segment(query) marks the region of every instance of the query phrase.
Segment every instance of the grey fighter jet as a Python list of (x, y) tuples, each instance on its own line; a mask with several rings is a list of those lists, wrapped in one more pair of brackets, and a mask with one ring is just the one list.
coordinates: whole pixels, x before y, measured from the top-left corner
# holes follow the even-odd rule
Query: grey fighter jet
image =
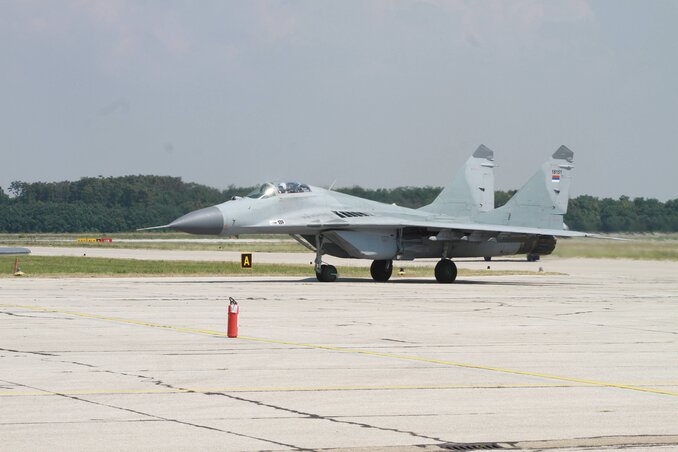
[(30, 250), (26, 248), (10, 248), (2, 247), (4, 248), (0, 248), (0, 255), (13, 255), (26, 254), (30, 254)]
[(265, 183), (247, 196), (191, 212), (166, 225), (148, 229), (169, 228), (196, 234), (238, 235), (247, 233), (288, 234), (316, 253), (315, 270), (318, 281), (330, 282), (337, 278), (337, 268), (323, 263), (323, 255), (327, 254), (341, 258), (372, 259), (371, 274), (375, 281), (386, 281), (391, 277), (394, 260), (412, 260), (418, 258), (441, 258), (435, 268), (437, 282), (451, 283), (456, 279), (457, 269), (451, 257), (485, 257), (521, 254), (542, 255), (550, 254), (556, 246), (556, 237), (583, 237), (591, 234), (567, 230), (562, 221), (566, 212), (574, 152), (562, 145), (551, 157), (504, 206), (494, 209), (493, 151), (481, 145), (432, 203), (419, 209), (414, 209), (380, 203), (297, 182)]

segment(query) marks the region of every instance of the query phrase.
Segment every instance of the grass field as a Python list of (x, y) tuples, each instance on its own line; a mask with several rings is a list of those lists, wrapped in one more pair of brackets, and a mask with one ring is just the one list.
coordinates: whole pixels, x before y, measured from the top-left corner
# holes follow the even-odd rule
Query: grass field
[(583, 238), (559, 239), (553, 255), (563, 257), (606, 258), (624, 258), (658, 260), (678, 260), (678, 234), (665, 234), (667, 235), (648, 236), (634, 235), (624, 236), (630, 240), (626, 241), (607, 240)]
[[(182, 275), (211, 276), (265, 276), (269, 275), (314, 277), (313, 265), (263, 264), (258, 264), (252, 269), (241, 269), (238, 262), (184, 261), (141, 260), (129, 259), (115, 259), (73, 256), (29, 256), (20, 256), (20, 268), (28, 277), (72, 276), (76, 277), (99, 276), (176, 276)], [(506, 275), (541, 275), (554, 273), (523, 271), (471, 270), (459, 269), (459, 276)], [(352, 277), (371, 278), (368, 267), (338, 267), (339, 277)], [(0, 256), (0, 277), (11, 277), (15, 258), (11, 256)], [(432, 272), (430, 268), (411, 267), (407, 269), (405, 277), (432, 277)], [(393, 278), (397, 278), (395, 271)]]
[[(171, 233), (143, 232), (133, 233), (105, 234), (113, 239), (113, 243), (77, 243), (79, 237), (102, 237), (102, 234), (83, 233), (79, 234), (0, 234), (0, 246), (48, 246), (71, 247), (143, 249), (194, 250), (265, 252), (304, 252), (308, 250), (286, 235), (272, 235), (242, 236), (234, 241), (232, 237), (228, 242), (220, 241), (213, 236), (194, 236), (183, 233)], [(666, 260), (678, 260), (678, 233), (671, 234), (619, 234), (618, 236), (629, 240), (623, 241), (592, 239), (559, 239), (553, 255), (562, 257), (619, 258)], [(143, 240), (138, 242), (124, 242), (120, 240)], [(179, 240), (179, 242), (167, 242), (158, 240)], [(272, 240), (272, 242), (256, 242), (262, 240)], [(195, 240), (206, 240), (196, 244)]]

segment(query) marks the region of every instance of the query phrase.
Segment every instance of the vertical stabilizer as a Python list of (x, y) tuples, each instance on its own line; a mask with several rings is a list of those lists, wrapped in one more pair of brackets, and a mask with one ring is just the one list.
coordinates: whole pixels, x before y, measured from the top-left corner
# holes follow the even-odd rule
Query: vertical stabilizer
[(482, 215), (478, 220), (485, 223), (555, 229), (563, 229), (563, 217), (567, 210), (571, 178), (571, 171), (573, 167), (573, 151), (562, 145), (552, 156), (550, 160), (542, 165), (539, 169), (528, 181), (504, 206)]
[(435, 214), (447, 215), (456, 217), (475, 218), (479, 212), (491, 211), (494, 207), (494, 176), (493, 172), (494, 164), (494, 152), (484, 145), (480, 145), (450, 182), (432, 203), (420, 209)]

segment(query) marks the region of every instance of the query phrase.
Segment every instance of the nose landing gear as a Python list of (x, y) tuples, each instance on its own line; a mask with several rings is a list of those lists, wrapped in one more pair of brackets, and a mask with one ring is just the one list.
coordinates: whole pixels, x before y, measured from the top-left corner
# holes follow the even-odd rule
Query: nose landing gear
[(337, 277), (337, 270), (335, 266), (327, 264), (322, 264), (323, 244), (323, 238), (321, 234), (317, 234), (316, 237), (316, 251), (315, 268), (316, 278), (321, 282), (332, 282), (336, 281)]
[(319, 271), (316, 271), (316, 277), (318, 281), (325, 282), (334, 282), (337, 278), (337, 269), (332, 265), (326, 264), (322, 264)]

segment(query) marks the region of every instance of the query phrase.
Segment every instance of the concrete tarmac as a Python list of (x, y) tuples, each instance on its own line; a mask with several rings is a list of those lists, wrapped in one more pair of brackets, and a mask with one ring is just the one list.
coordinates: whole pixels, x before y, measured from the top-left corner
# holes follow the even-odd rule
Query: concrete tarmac
[[(669, 262), (553, 259), (540, 264), (568, 275), (466, 277), (454, 285), (439, 285), (432, 278), (399, 278), (385, 285), (359, 279), (320, 284), (313, 278), (126, 278), (0, 279), (0, 450), (263, 450), (357, 448), (368, 450), (467, 450), (476, 448), (590, 450), (633, 447), (655, 450), (678, 449), (678, 264)], [(240, 301), (240, 338), (226, 338), (228, 296)]]

